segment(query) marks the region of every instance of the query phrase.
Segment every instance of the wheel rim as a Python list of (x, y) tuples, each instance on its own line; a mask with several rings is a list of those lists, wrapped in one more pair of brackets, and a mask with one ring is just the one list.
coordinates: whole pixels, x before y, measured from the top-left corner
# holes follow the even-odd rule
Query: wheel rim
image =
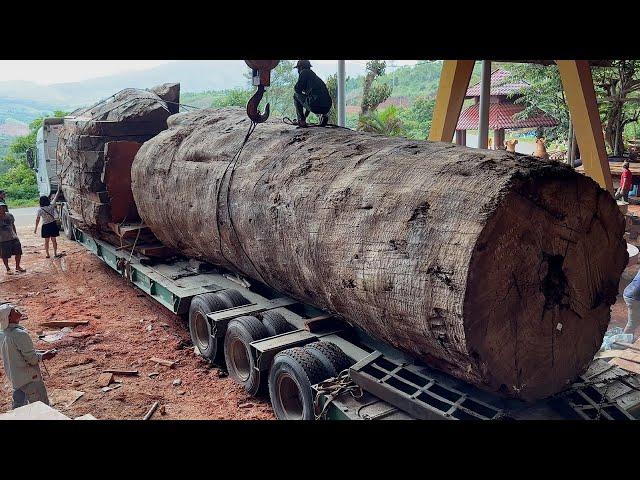
[(198, 349), (202, 352), (208, 348), (210, 340), (210, 337), (206, 319), (202, 313), (198, 312), (194, 318), (194, 324), (196, 336), (196, 341)]
[(233, 365), (233, 367), (241, 381), (245, 382), (250, 378), (251, 368), (249, 357), (249, 353), (243, 342), (237, 338), (234, 338), (230, 346)]
[(291, 420), (303, 420), (303, 411), (304, 409), (299, 386), (293, 377), (287, 373), (283, 373), (278, 377), (277, 388), (279, 402), (286, 419)]

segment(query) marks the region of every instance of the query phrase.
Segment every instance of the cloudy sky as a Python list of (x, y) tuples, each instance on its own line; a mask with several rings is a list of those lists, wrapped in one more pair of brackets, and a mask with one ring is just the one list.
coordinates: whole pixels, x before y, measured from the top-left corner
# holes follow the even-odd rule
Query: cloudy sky
[[(149, 69), (169, 62), (169, 60), (0, 60), (0, 81), (24, 80), (44, 85), (58, 83), (75, 82), (119, 73), (143, 70)], [(392, 64), (399, 66), (416, 63), (416, 60), (394, 60)], [(315, 63), (335, 63), (335, 60), (314, 60)], [(367, 60), (355, 61), (364, 64)]]

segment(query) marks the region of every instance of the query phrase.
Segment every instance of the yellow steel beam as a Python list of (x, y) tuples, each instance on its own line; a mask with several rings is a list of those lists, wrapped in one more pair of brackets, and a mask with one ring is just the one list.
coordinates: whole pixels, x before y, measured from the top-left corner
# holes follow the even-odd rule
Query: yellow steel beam
[(463, 104), (465, 94), (468, 88), (475, 61), (476, 60), (445, 60), (443, 64), (436, 101), (433, 114), (431, 127), (429, 136), (429, 140), (436, 141), (451, 142), (455, 133), (455, 129)]
[(613, 194), (613, 186), (596, 98), (589, 62), (585, 60), (556, 60), (570, 113), (585, 173), (598, 183), (601, 187), (606, 189)]

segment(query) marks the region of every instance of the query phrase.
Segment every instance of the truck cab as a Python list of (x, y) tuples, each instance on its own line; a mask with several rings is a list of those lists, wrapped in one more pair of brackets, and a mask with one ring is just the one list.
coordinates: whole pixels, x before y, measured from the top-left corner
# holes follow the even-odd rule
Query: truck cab
[(63, 126), (63, 118), (53, 117), (44, 119), (42, 127), (38, 131), (36, 137), (36, 144), (35, 157), (32, 162), (32, 167), (36, 172), (39, 195), (49, 196), (57, 191), (59, 184), (59, 176), (61, 165), (59, 165), (56, 159), (56, 153), (58, 142), (59, 133)]

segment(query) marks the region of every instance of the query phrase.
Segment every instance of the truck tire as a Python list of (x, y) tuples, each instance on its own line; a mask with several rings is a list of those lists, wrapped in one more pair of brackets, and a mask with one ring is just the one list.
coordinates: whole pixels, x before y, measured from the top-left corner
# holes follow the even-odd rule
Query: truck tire
[(246, 305), (250, 303), (241, 293), (236, 290), (232, 289), (227, 289), (215, 293), (221, 297), (226, 300), (229, 305), (230, 306), (226, 308), (238, 307), (239, 306)]
[(256, 395), (262, 388), (265, 375), (261, 375), (261, 372), (255, 368), (255, 362), (251, 352), (250, 343), (257, 340), (268, 337), (269, 333), (260, 320), (252, 316), (242, 316), (231, 321), (227, 327), (224, 343), (224, 356), (229, 376), (242, 385), (247, 393), (252, 396)]
[(292, 331), (294, 330), (294, 327), (287, 322), (282, 314), (272, 311), (266, 311), (262, 313), (262, 322), (268, 332), (269, 336), (273, 336)]
[(353, 365), (354, 363), (337, 345), (331, 342), (323, 341), (317, 341), (304, 346), (305, 351), (317, 358), (331, 374), (330, 377), (337, 377), (339, 373)]
[(311, 386), (328, 378), (330, 374), (318, 359), (300, 347), (294, 347), (278, 353), (275, 357), (269, 375), (269, 390), (272, 407), (277, 418), (281, 420), (311, 420), (315, 419), (313, 393)]
[(69, 213), (67, 205), (65, 204), (62, 209), (61, 214), (61, 223), (66, 237), (70, 240), (75, 240), (75, 236), (73, 231), (73, 227)]
[(222, 359), (222, 340), (213, 336), (212, 328), (205, 316), (209, 313), (233, 307), (229, 300), (221, 296), (217, 292), (198, 295), (192, 299), (189, 311), (189, 329), (193, 345), (196, 346), (201, 356), (214, 363), (220, 363)]

